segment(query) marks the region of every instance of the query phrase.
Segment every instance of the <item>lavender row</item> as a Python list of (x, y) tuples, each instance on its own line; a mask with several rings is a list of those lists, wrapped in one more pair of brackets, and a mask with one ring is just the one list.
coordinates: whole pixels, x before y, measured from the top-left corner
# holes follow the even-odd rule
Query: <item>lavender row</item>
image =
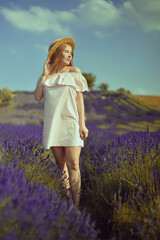
[(125, 127), (125, 132), (130, 132), (130, 129), (126, 127), (128, 123), (135, 123), (144, 122), (152, 124), (154, 124), (155, 120), (160, 120), (160, 111), (154, 109), (142, 103), (137, 100), (133, 99), (131, 95), (127, 95), (118, 93), (102, 95), (102, 93), (95, 93), (94, 95), (87, 93), (85, 101), (85, 108), (86, 114), (88, 118), (89, 125), (92, 125), (94, 129), (102, 127), (103, 131), (104, 129), (108, 132), (115, 132)]
[[(94, 128), (94, 124), (87, 122), (87, 126), (89, 130), (89, 135), (85, 142), (85, 148), (82, 148), (80, 160), (80, 165), (82, 176), (82, 197), (81, 204), (91, 215), (92, 220), (94, 220), (101, 231), (101, 239), (153, 239), (157, 240), (160, 236), (159, 227), (160, 218), (158, 214), (160, 190), (160, 131), (150, 132), (149, 129), (145, 132), (129, 132), (120, 136), (116, 135), (111, 129), (102, 131)], [(50, 193), (55, 192), (60, 199), (63, 199), (63, 195), (59, 185), (59, 172), (48, 150), (44, 151), (41, 146), (42, 132), (42, 126), (34, 126), (30, 125), (22, 126), (14, 126), (0, 125), (1, 139), (1, 152), (3, 156), (2, 160), (9, 166), (17, 170), (24, 169), (24, 176), (28, 184), (35, 183), (43, 183)]]
[(83, 174), (84, 202), (90, 210), (92, 218), (97, 220), (99, 228), (103, 230), (102, 236), (109, 237), (106, 239), (153, 239), (158, 240), (160, 236), (159, 224), (160, 220), (159, 209), (160, 183), (160, 131), (154, 132), (149, 132), (149, 128), (147, 132), (132, 132), (119, 136), (110, 132), (105, 132), (98, 134), (98, 131), (90, 131), (90, 135), (86, 142), (86, 146), (83, 150), (83, 160), (81, 163), (81, 169), (83, 169)]
[(0, 167), (0, 223), (0, 239), (35, 239), (40, 239), (87, 239), (97, 239), (97, 232), (95, 229), (95, 225), (84, 209), (80, 216), (75, 207), (68, 201), (67, 202), (62, 194), (62, 189), (58, 189), (60, 185), (60, 171), (56, 166), (55, 162), (51, 159), (50, 155), (45, 153), (40, 144), (41, 138), (41, 127), (37, 126), (37, 127), (29, 125), (25, 126), (14, 126), (0, 125), (0, 131), (1, 135), (0, 144), (0, 151), (2, 157)]

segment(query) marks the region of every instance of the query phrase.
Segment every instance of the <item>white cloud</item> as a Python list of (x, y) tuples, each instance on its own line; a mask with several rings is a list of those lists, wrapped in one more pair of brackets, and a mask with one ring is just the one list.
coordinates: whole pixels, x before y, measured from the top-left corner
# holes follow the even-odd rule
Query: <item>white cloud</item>
[(160, 0), (131, 0), (124, 3), (122, 9), (121, 7), (121, 12), (122, 10), (124, 16), (124, 20), (128, 20), (128, 22), (126, 22), (126, 25), (133, 25), (137, 27), (140, 27), (143, 31), (147, 32), (156, 31), (160, 31)]
[(41, 33), (49, 30), (53, 32), (59, 36), (72, 36), (72, 26), (77, 28), (88, 29), (96, 36), (100, 38), (107, 37), (115, 33), (119, 32), (120, 28), (124, 26), (132, 26), (140, 28), (145, 32), (156, 31), (160, 31), (160, 0), (130, 0), (123, 2), (120, 6), (115, 6), (112, 1), (98, 0), (81, 0), (80, 4), (77, 8), (66, 11), (58, 11), (56, 10), (52, 11), (46, 8), (34, 6), (31, 6), (29, 10), (23, 10), (16, 7), (13, 9), (6, 8), (4, 7), (0, 9), (0, 13), (4, 16), (4, 18), (16, 27), (25, 30), (32, 32), (37, 32)]
[(148, 93), (145, 89), (139, 88), (133, 90), (133, 94), (142, 95), (147, 95)]
[(84, 3), (80, 4), (77, 9), (72, 10), (72, 12), (76, 14), (78, 16), (77, 18), (78, 22), (76, 23), (82, 27), (89, 27), (91, 26), (101, 28), (107, 28), (121, 25), (122, 20), (121, 11), (120, 11), (114, 6), (112, 2), (108, 2), (103, 0), (96, 1), (98, 0), (89, 0)]
[(65, 26), (65, 28), (59, 21), (63, 22), (67, 19), (71, 20), (72, 16), (73, 15), (68, 12), (61, 12), (60, 15), (58, 11), (56, 11), (52, 12), (51, 10), (40, 7), (36, 7), (32, 6), (29, 11), (18, 9), (13, 10), (6, 8), (1, 8), (1, 13), (7, 21), (8, 21), (16, 27), (25, 30), (32, 32), (43, 32), (49, 30), (53, 31), (56, 34), (61, 36), (66, 35), (71, 35), (70, 27), (69, 26)]
[(101, 38), (106, 35), (105, 32), (109, 33), (109, 30), (112, 29), (112, 31), (119, 32), (119, 27), (128, 26), (134, 26), (140, 28), (145, 32), (156, 31), (160, 31), (160, 0), (129, 0), (124, 2), (116, 8), (112, 1), (98, 0), (86, 0), (88, 1), (83, 1), (83, 3), (79, 5), (77, 9), (72, 10), (72, 12), (79, 16), (77, 24), (82, 27), (82, 26), (87, 27), (93, 27), (95, 35)]

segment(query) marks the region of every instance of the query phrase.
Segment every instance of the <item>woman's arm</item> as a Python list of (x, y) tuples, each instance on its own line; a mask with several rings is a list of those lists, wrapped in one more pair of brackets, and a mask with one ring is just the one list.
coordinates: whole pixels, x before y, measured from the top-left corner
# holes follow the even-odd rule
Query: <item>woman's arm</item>
[(43, 97), (43, 84), (46, 80), (49, 74), (48, 65), (49, 61), (48, 58), (45, 62), (44, 66), (43, 73), (39, 79), (35, 90), (34, 93), (35, 100), (40, 101)]
[[(84, 92), (77, 92), (76, 100), (77, 104), (78, 111), (79, 115), (79, 124), (80, 126), (85, 125), (85, 121), (84, 117), (85, 118), (84, 116), (85, 112), (84, 108), (83, 93)], [(77, 67), (73, 67), (72, 70), (73, 71), (77, 73), (81, 73), (82, 74), (80, 69)]]
[[(89, 132), (85, 125), (85, 112), (84, 103), (83, 96), (83, 92), (77, 92), (76, 101), (79, 117), (79, 131), (81, 139), (83, 140), (88, 137), (88, 132)], [(82, 74), (80, 69), (77, 67), (73, 67), (73, 70), (72, 71), (79, 73), (81, 73)]]
[(47, 77), (48, 76), (46, 76), (42, 74), (38, 81), (36, 88), (34, 92), (34, 96), (36, 101), (40, 101), (43, 97), (43, 86), (42, 86), (45, 81)]
[(80, 126), (85, 125), (85, 111), (84, 107), (83, 94), (82, 92), (77, 92), (77, 95), (76, 100), (79, 116), (79, 124)]
[(83, 94), (82, 92), (77, 92), (76, 102), (79, 116), (79, 131), (81, 139), (83, 140), (88, 137), (88, 132), (89, 132), (85, 125), (85, 111), (84, 107)]

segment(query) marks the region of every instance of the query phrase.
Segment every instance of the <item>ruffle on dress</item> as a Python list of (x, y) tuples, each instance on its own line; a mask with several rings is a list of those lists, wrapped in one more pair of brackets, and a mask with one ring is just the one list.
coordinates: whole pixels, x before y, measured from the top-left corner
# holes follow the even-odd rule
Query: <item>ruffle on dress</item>
[(58, 85), (66, 85), (71, 86), (78, 92), (80, 92), (89, 91), (87, 81), (84, 76), (80, 73), (72, 72), (68, 72), (66, 73), (55, 73), (51, 78), (47, 79), (43, 85), (43, 87), (56, 87)]

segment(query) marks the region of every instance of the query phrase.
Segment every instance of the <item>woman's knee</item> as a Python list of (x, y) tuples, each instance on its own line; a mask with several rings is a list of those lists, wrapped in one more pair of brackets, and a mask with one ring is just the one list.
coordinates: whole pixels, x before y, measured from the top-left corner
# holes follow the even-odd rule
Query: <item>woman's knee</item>
[(69, 146), (71, 147), (66, 147), (65, 150), (65, 154), (67, 166), (68, 168), (76, 171), (79, 171), (79, 159), (81, 148), (82, 147), (76, 146)]
[(74, 159), (67, 159), (67, 163), (66, 161), (68, 169), (74, 171), (79, 172), (79, 160), (77, 159), (72, 160)]

